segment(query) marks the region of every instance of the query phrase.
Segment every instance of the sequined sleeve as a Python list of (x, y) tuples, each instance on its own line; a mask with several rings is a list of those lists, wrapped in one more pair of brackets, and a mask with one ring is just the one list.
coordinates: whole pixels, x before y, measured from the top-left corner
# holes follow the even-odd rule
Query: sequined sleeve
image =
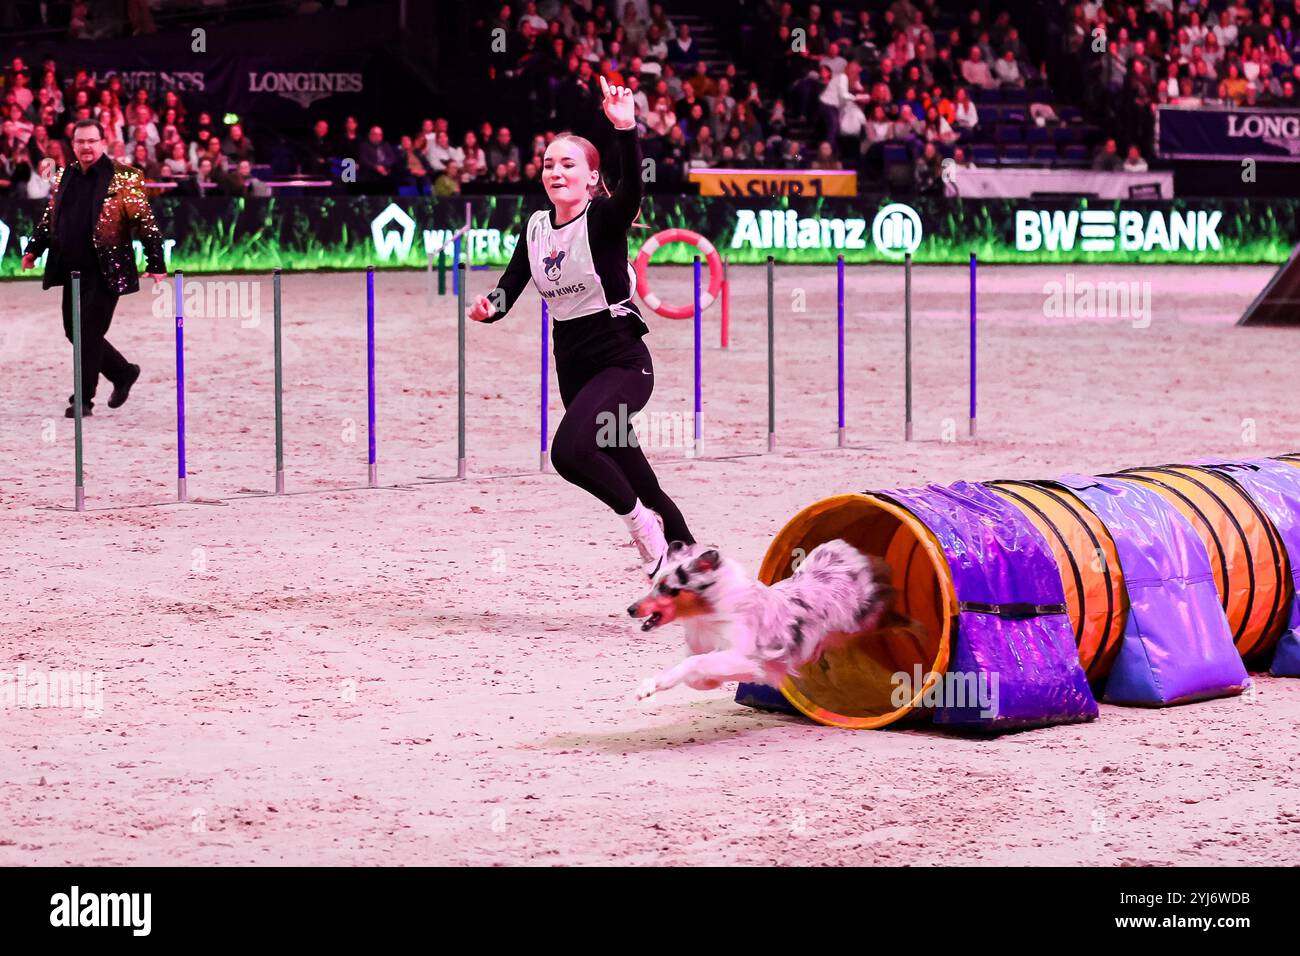
[(50, 232), (53, 207), (56, 199), (61, 181), (63, 170), (59, 169), (54, 179), (50, 195), (40, 220), (29, 243), (24, 252), (38, 258), (49, 248)]
[(147, 197), (144, 192), (142, 179), (136, 174), (128, 178), (123, 187), (122, 194), (123, 207), (132, 223), (136, 237), (140, 240), (144, 248), (147, 272), (154, 274), (166, 274), (166, 267), (163, 252), (163, 237), (154, 217)]

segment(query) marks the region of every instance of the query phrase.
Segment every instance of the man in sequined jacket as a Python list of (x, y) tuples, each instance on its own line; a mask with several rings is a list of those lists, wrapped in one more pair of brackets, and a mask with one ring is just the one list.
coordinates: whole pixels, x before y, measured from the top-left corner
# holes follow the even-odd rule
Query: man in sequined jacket
[[(162, 238), (147, 200), (139, 171), (107, 158), (102, 127), (92, 119), (76, 123), (72, 138), (75, 160), (57, 173), (46, 209), (23, 258), (23, 269), (31, 269), (44, 251), (50, 250), (42, 287), (63, 286), (63, 319), (66, 336), (73, 341), (71, 272), (80, 271), (83, 415), (90, 415), (100, 372), (115, 386), (107, 404), (113, 409), (123, 404), (140, 373), (140, 366), (128, 362), (106, 339), (119, 296), (140, 290), (131, 233), (143, 243), (148, 275), (158, 284), (166, 278)], [(75, 415), (70, 397), (66, 417)]]

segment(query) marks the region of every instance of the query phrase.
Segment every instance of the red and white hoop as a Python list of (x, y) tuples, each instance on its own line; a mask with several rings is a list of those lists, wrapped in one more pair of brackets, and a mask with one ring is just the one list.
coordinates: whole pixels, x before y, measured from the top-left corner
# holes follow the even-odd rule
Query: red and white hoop
[(691, 318), (694, 314), (694, 303), (680, 307), (667, 305), (649, 290), (646, 273), (651, 257), (661, 246), (674, 242), (684, 242), (695, 246), (708, 263), (709, 273), (708, 291), (701, 293), (700, 304), (701, 311), (705, 310), (715, 301), (723, 287), (724, 279), (723, 263), (714, 245), (704, 237), (690, 230), (675, 228), (662, 231), (650, 237), (641, 248), (634, 262), (637, 292), (646, 305), (661, 316), (674, 319)]

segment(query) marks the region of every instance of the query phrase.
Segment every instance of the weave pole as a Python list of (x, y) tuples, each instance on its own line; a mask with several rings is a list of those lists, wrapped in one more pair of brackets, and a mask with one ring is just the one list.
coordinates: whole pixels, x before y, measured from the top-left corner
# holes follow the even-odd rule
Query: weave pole
[(912, 393), (912, 312), (911, 279), (912, 256), (909, 252), (905, 256), (905, 441), (913, 440)]
[(368, 486), (375, 489), (378, 485), (377, 464), (375, 356), (375, 328), (374, 265), (367, 267), (366, 293), (367, 297), (367, 359), (368, 381)]
[(977, 257), (973, 251), (970, 255), (969, 274), (969, 300), (970, 374), (969, 438), (975, 439), (977, 432), (976, 422), (977, 414)]
[(183, 272), (175, 271), (175, 343), (176, 365), (178, 483), (177, 488), (178, 502), (188, 502), (185, 431), (185, 386), (183, 332), (184, 327), (183, 306)]
[(844, 325), (844, 257), (840, 254), (837, 258), (837, 361), (838, 425), (838, 447), (843, 448), (845, 444), (845, 350)]
[(75, 270), (71, 273), (72, 295), (73, 364), (74, 384), (74, 448), (75, 468), (74, 507), (77, 512), (84, 511), (83, 432), (82, 343), (80, 289), (81, 285), (80, 272)]
[(438, 250), (437, 273), (437, 284), (438, 296), (446, 295), (446, 272), (447, 268), (446, 249), (445, 245)]
[(543, 472), (547, 471), (548, 429), (548, 390), (549, 384), (548, 339), (549, 317), (547, 302), (543, 299), (541, 314), (541, 344), (540, 405), (540, 446), (539, 471)]
[(461, 287), (462, 275), (461, 265), (462, 259), (462, 245), (461, 236), (457, 235), (454, 240), (453, 245), (452, 275), (453, 281), (453, 294), (459, 296)]
[(274, 334), (274, 381), (276, 461), (275, 472), (275, 495), (283, 495), (285, 491), (283, 425), (283, 404), (282, 317), (281, 270), (277, 268), (273, 272)]
[(768, 452), (775, 451), (775, 426), (774, 325), (774, 256), (767, 256), (767, 333), (768, 355)]
[(467, 474), (465, 397), (466, 389), (466, 290), (465, 263), (459, 260), (459, 238), (457, 246), (455, 281), (458, 304), (458, 448), (457, 479), (465, 479)]
[(728, 266), (727, 257), (723, 257), (723, 279), (721, 289), (721, 299), (720, 346), (724, 349), (729, 347), (730, 292), (729, 281), (727, 274)]
[(697, 254), (693, 259), (694, 272), (694, 456), (698, 458), (702, 452), (702, 401), (701, 378), (702, 325), (701, 320), (701, 258)]

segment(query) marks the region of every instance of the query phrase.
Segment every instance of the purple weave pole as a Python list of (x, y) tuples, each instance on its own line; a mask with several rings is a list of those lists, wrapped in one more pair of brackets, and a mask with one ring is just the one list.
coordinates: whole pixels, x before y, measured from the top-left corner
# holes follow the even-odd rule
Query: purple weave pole
[(845, 351), (844, 328), (844, 292), (845, 280), (843, 255), (838, 255), (837, 260), (837, 332), (838, 386), (838, 447), (844, 447), (846, 430), (845, 421)]
[(969, 274), (969, 297), (970, 319), (969, 323), (970, 345), (970, 397), (969, 420), (969, 437), (976, 438), (977, 396), (977, 301), (976, 297), (977, 285), (977, 257), (973, 251), (970, 255)]
[(183, 272), (175, 271), (175, 326), (178, 458), (178, 502), (188, 502), (185, 432), (185, 384), (184, 375), (183, 314)]
[(702, 333), (701, 320), (701, 259), (697, 254), (694, 258), (694, 456), (699, 457), (702, 451), (702, 419), (701, 364)]
[(549, 317), (547, 301), (543, 300), (541, 315), (541, 365), (540, 388), (540, 450), (539, 471), (546, 472), (548, 436), (548, 388), (549, 384), (548, 363), (548, 339)]
[(368, 380), (368, 483), (371, 488), (377, 487), (376, 424), (375, 354), (374, 271), (373, 264), (367, 268), (366, 288), (367, 302), (367, 358)]

